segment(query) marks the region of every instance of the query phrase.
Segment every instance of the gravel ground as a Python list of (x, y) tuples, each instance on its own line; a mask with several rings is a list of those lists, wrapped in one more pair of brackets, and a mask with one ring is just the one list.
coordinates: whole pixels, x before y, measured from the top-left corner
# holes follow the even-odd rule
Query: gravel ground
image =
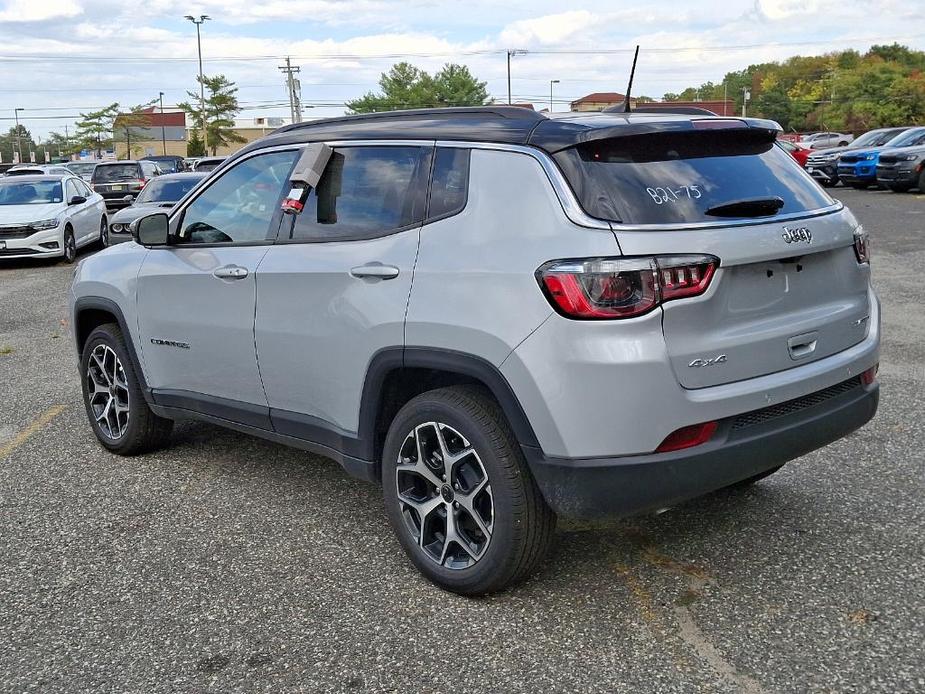
[(178, 426), (171, 449), (131, 460), (111, 456), (95, 443), (83, 411), (66, 319), (65, 290), (72, 274), (66, 265), (0, 264), (0, 691), (247, 692), (348, 691), (902, 692), (925, 691), (925, 563), (923, 503), (925, 372), (925, 244), (925, 195), (839, 190), (873, 237), (875, 279), (885, 307), (881, 411), (873, 423), (846, 439), (799, 460), (749, 491), (718, 493), (655, 516), (592, 525), (562, 522), (555, 550), (537, 576), (516, 590), (484, 599), (464, 599), (442, 592), (422, 579), (403, 556), (386, 522), (377, 488), (352, 479), (327, 460), (198, 423)]

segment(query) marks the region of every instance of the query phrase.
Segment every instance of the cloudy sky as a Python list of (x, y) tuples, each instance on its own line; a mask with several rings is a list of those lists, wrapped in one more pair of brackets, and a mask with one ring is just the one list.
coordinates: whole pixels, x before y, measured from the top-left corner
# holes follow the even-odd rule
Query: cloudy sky
[(277, 67), (286, 54), (301, 68), (303, 101), (316, 107), (305, 111), (306, 117), (342, 114), (342, 103), (375, 87), (380, 73), (402, 58), (432, 72), (446, 62), (465, 62), (499, 100), (506, 100), (505, 48), (529, 51), (513, 59), (513, 99), (548, 105), (550, 79), (560, 80), (555, 89), (556, 110), (567, 110), (567, 101), (593, 91), (624, 91), (633, 45), (642, 45), (635, 93), (657, 96), (708, 80), (719, 82), (726, 71), (763, 61), (893, 41), (925, 49), (925, 3), (905, 0), (671, 0), (647, 3), (613, 0), (566, 3), (543, 0), (466, 1), (418, 0), (157, 0), (0, 0), (0, 129), (12, 124), (14, 107), (23, 108), (19, 118), (39, 136), (74, 122), (77, 113), (115, 102), (128, 105), (149, 101), (163, 90), (166, 105), (184, 99), (185, 89), (194, 88), (197, 70), (195, 28), (182, 17), (187, 14), (212, 16), (203, 27), (205, 74), (224, 73), (239, 85), (244, 117), (288, 114), (284, 81)]

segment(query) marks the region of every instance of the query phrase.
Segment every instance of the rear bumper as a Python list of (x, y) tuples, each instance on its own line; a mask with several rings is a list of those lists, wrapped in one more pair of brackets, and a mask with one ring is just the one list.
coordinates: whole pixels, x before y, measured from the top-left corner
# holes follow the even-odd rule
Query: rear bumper
[[(607, 458), (569, 459), (544, 456), (539, 449), (524, 447), (525, 454), (545, 499), (558, 514), (570, 517), (587, 518), (606, 516), (626, 516), (674, 505), (749, 478), (828, 444), (861, 427), (873, 417), (878, 407), (879, 385), (863, 386), (856, 379), (854, 388), (847, 382), (826, 390), (835, 393), (822, 398), (823, 391), (788, 403), (723, 420), (712, 440), (695, 448), (670, 453)], [(770, 410), (783, 413), (768, 417)]]

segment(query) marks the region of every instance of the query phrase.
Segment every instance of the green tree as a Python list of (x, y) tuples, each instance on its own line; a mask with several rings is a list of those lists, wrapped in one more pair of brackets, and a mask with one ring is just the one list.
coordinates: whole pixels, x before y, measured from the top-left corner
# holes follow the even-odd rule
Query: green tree
[(127, 158), (132, 159), (136, 155), (142, 154), (143, 150), (137, 143), (145, 137), (143, 130), (150, 128), (150, 114), (143, 112), (158, 100), (153, 98), (150, 102), (134, 106), (119, 114), (113, 124), (113, 137), (115, 141), (125, 142)]
[(114, 123), (120, 112), (119, 103), (113, 103), (99, 110), (86, 113), (80, 113), (80, 119), (76, 125), (76, 139), (84, 148), (96, 150), (97, 158), (102, 157), (102, 151), (112, 146)]
[(234, 118), (241, 111), (237, 98), (237, 86), (223, 75), (218, 75), (213, 77), (203, 76), (202, 80), (206, 93), (203, 113), (200, 108), (199, 94), (188, 90), (189, 101), (177, 105), (191, 116), (201, 132), (204, 116), (206, 127), (206, 137), (208, 148), (214, 156), (218, 148), (234, 143), (243, 143), (247, 140), (234, 130)]
[(29, 152), (35, 145), (33, 137), (30, 131), (23, 125), (19, 123), (18, 130), (15, 125), (10, 127), (7, 133), (0, 137), (0, 153), (2, 153), (2, 161), (8, 163), (13, 161), (13, 153), (19, 151), (18, 147), (21, 143), (24, 163), (29, 161)]
[(476, 79), (465, 65), (447, 64), (433, 76), (407, 62), (396, 63), (387, 73), (382, 74), (379, 81), (380, 94), (369, 92), (358, 99), (347, 103), (347, 107), (351, 113), (365, 113), (415, 108), (455, 106), (473, 106), (485, 104), (489, 98), (485, 83)]
[(191, 157), (200, 157), (206, 155), (205, 145), (202, 140), (199, 129), (192, 129), (187, 145), (187, 155)]

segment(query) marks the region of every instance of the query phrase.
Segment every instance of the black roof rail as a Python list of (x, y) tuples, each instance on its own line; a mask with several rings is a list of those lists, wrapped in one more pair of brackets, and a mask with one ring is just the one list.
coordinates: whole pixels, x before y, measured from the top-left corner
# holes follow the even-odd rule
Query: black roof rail
[(281, 127), (273, 132), (281, 133), (345, 123), (372, 122), (424, 119), (451, 119), (463, 117), (476, 117), (480, 116), (484, 119), (506, 119), (538, 122), (547, 119), (545, 115), (524, 107), (504, 105), (503, 106), (487, 105), (471, 107), (447, 107), (412, 109), (359, 114), (302, 122)]

